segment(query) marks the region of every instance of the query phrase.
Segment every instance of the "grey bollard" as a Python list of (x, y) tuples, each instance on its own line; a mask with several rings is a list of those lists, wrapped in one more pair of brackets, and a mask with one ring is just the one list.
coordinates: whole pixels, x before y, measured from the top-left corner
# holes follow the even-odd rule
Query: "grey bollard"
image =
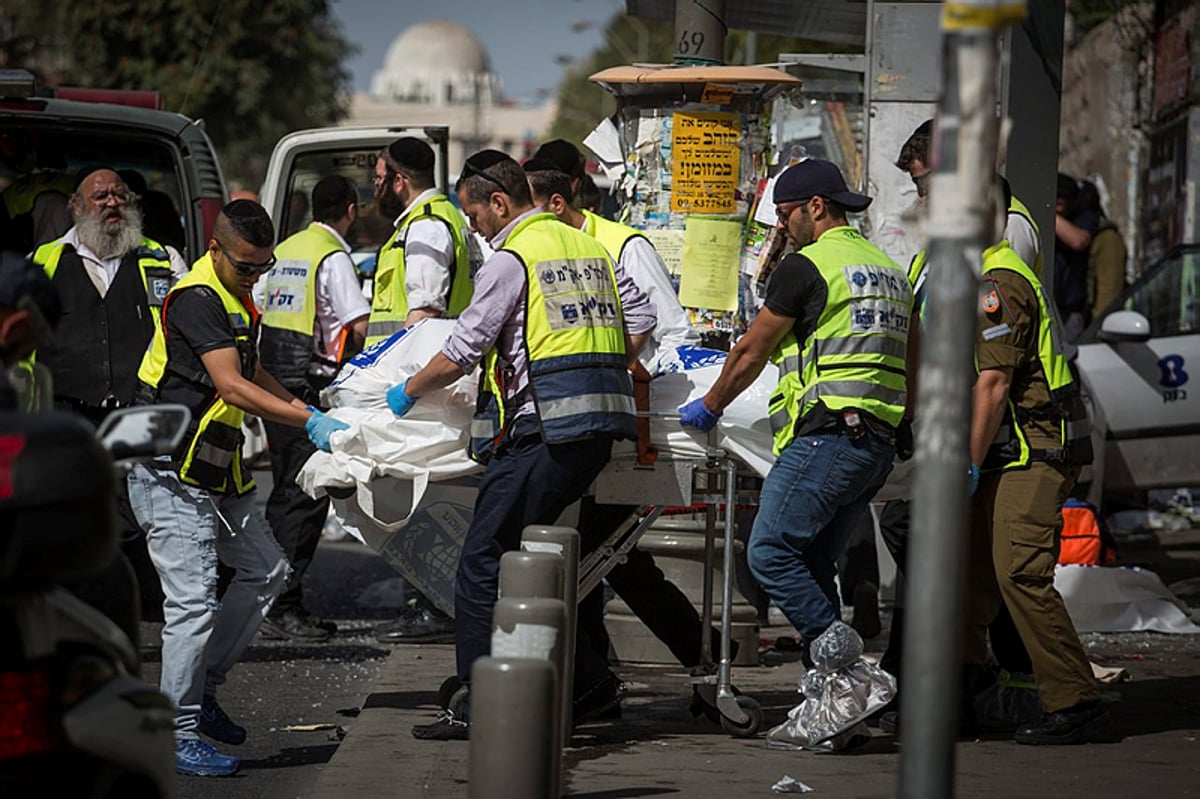
[(565, 678), (562, 686), (563, 704), (564, 746), (568, 746), (572, 729), (573, 685), (575, 654), (577, 643), (577, 623), (580, 553), (581, 546), (579, 533), (573, 528), (563, 526), (531, 525), (523, 529), (521, 547), (524, 552), (545, 552), (562, 555), (564, 562), (564, 588), (563, 597), (567, 612), (566, 637), (566, 663), (572, 666), (565, 671)]
[[(513, 551), (502, 555), (500, 564), (499, 595), (501, 599), (510, 597), (564, 599), (565, 593), (565, 560), (562, 555), (546, 552)], [(563, 747), (568, 746), (571, 731), (570, 718), (573, 696), (572, 692), (574, 657), (573, 647), (560, 675), (560, 703), (563, 708)]]
[[(550, 724), (558, 743), (554, 771), (555, 779), (561, 781), (561, 754), (566, 743), (561, 737), (564, 709), (561, 704), (562, 676), (570, 673), (571, 664), (567, 659), (567, 640), (565, 635), (566, 609), (562, 599), (510, 597), (499, 598), (494, 609), (491, 646), (492, 657), (501, 658), (528, 658), (548, 661), (554, 666), (556, 677), (555, 694), (552, 703)], [(472, 705), (472, 721), (477, 712)]]
[(502, 598), (507, 596), (564, 599), (565, 566), (563, 556), (544, 552), (511, 551), (503, 554), (500, 561), (499, 586), (498, 595)]
[(549, 661), (536, 659), (483, 657), (473, 663), (471, 685), (472, 718), (468, 754), (468, 799), (495, 799), (500, 796), (512, 799), (557, 799), (561, 794), (558, 770), (562, 755), (555, 729), (553, 711), (558, 688), (554, 667)]

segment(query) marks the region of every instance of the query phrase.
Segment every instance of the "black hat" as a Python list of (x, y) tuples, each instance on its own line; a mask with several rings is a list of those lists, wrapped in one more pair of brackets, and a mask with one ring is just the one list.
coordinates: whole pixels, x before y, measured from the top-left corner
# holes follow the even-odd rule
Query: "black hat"
[(776, 180), (773, 198), (776, 204), (798, 201), (805, 201), (815, 196), (821, 196), (837, 203), (852, 212), (862, 212), (873, 202), (871, 197), (849, 191), (841, 172), (835, 164), (821, 159), (809, 158), (787, 168)]
[(392, 142), (387, 149), (389, 157), (398, 165), (416, 173), (429, 173), (433, 171), (435, 163), (435, 154), (429, 144), (422, 140), (414, 137), (402, 137)]
[(534, 157), (529, 159), (522, 164), (522, 167), (526, 173), (533, 173), (550, 171), (563, 172), (562, 166), (548, 158), (540, 157)]
[(585, 172), (585, 160), (579, 149), (573, 144), (563, 139), (555, 139), (541, 145), (533, 155), (534, 159), (551, 161), (561, 171), (566, 173), (573, 178), (581, 178)]

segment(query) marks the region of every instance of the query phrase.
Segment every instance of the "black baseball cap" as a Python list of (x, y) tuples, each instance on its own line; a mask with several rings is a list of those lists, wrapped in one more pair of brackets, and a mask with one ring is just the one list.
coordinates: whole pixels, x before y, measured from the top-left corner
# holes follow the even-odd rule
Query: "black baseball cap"
[(871, 204), (872, 198), (849, 190), (840, 170), (835, 164), (821, 159), (809, 158), (787, 168), (776, 180), (773, 197), (776, 204), (808, 200), (815, 196), (821, 196), (837, 203), (852, 212), (861, 212)]

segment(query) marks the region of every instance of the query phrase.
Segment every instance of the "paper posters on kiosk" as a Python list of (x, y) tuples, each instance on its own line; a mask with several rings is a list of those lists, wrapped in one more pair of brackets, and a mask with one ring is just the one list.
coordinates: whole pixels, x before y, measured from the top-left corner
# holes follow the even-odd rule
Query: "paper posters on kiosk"
[(699, 217), (687, 217), (685, 223), (684, 242), (679, 295), (680, 303), (686, 307), (735, 312), (738, 306), (738, 273), (742, 243), (742, 220)]
[(730, 214), (735, 212), (735, 193), (738, 183), (741, 158), (741, 118), (737, 113), (694, 113), (676, 112), (673, 116), (671, 135), (671, 187), (670, 210), (674, 212), (705, 214)]

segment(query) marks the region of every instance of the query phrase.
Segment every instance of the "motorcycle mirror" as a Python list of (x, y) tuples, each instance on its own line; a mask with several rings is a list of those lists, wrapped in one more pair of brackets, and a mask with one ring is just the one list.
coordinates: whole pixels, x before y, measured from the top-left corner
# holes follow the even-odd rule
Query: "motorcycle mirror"
[(191, 421), (191, 412), (186, 406), (175, 404), (161, 404), (134, 407), (116, 410), (104, 419), (97, 431), (97, 435), (103, 445), (116, 460), (150, 457), (174, 453)]

